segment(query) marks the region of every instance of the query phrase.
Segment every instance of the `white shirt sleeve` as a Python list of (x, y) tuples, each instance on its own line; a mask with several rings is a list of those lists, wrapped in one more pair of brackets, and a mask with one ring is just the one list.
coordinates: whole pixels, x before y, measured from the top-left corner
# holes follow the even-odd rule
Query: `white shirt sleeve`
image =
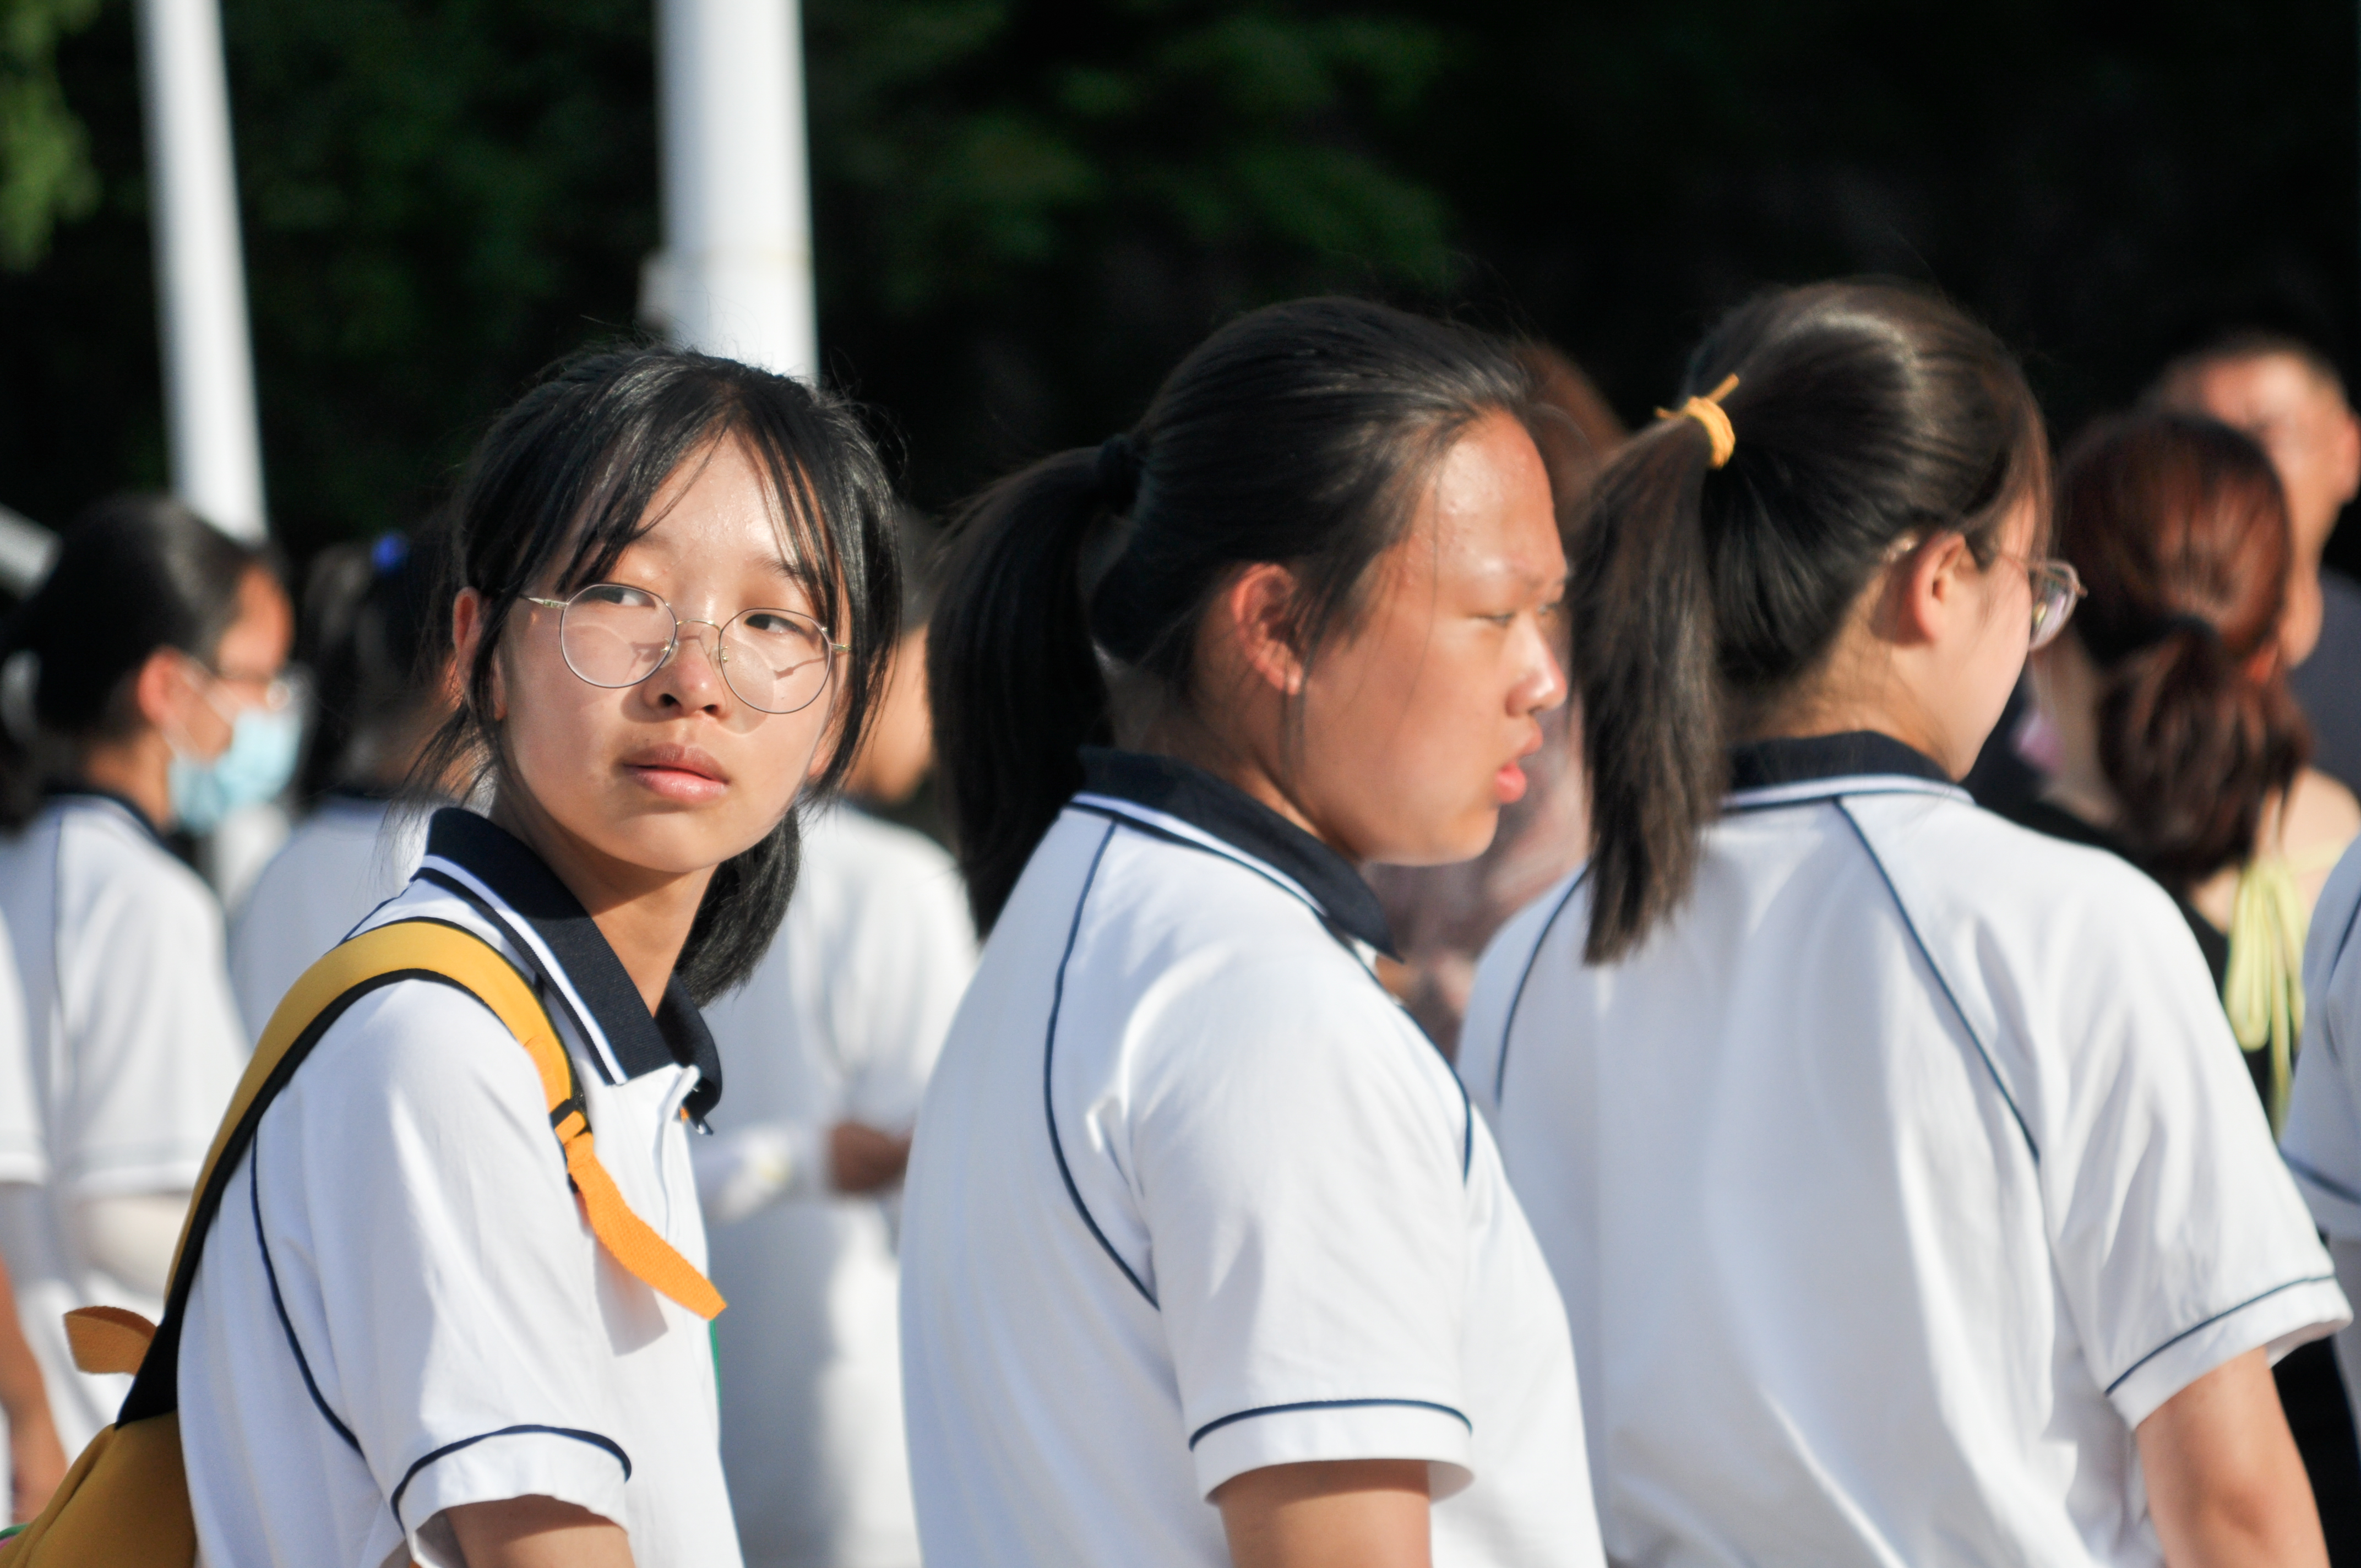
[[(217, 903), (194, 874), (157, 851), (155, 863), (74, 881), (88, 889), (86, 903), (60, 923), (73, 932), (71, 946), (60, 937), (60, 986), (72, 1061), (59, 1103), (52, 1106), (51, 1161), (69, 1198), (80, 1200), (145, 1191), (183, 1190), (192, 1187), (248, 1055), (243, 1025), (228, 983), (223, 916)], [(60, 844), (61, 856), (80, 849), (71, 834)]]
[(1171, 1352), (1198, 1486), (1206, 1496), (1235, 1475), (1279, 1464), (1368, 1458), (1422, 1459), (1438, 1465), (1436, 1495), (1457, 1490), (1469, 1475), (1469, 1427), (1460, 1357), (1471, 1227), (1465, 1169), (1468, 1108), (1439, 1058), (1422, 1062), (1373, 980), (1363, 997), (1325, 977), (1308, 984), (1299, 963), (1238, 967), (1163, 1014), (1124, 1143), (1111, 1150), (1126, 1169), (1151, 1245), (1148, 1278)]
[[(610, 1380), (585, 1373), (613, 1362), (597, 1277), (613, 1265), (599, 1254), (570, 1190), (533, 1061), (486, 1008), (463, 992), (425, 981), (394, 984), (357, 1003), (265, 1117), (250, 1170), (275, 1290), (324, 1411), (346, 1428), (423, 1563), (445, 1563), (443, 1532), (419, 1533), (440, 1511), (462, 1504), (546, 1494), (621, 1522), (628, 1467)], [(224, 1215), (246, 1206), (240, 1190)]]
[(14, 943), (0, 926), (0, 1183), (41, 1183), (49, 1178), (49, 1167), (41, 1132), (39, 1108), (30, 1068), (27, 1021)]
[(2053, 1102), (2037, 1121), (2045, 1141), (2039, 1150), (2060, 1285), (2080, 1332), (2091, 1371), (2127, 1424), (2135, 1426), (2192, 1381), (2246, 1351), (2268, 1346), (2273, 1356), (2334, 1331), (2351, 1316), (2301, 1201), (2271, 1144), (2267, 1121), (2185, 922), (2161, 892), (2143, 883), (2109, 910), (2113, 929), (2097, 933), (2077, 921), (2057, 935), (2074, 968), (2057, 1021), (2067, 1063)]

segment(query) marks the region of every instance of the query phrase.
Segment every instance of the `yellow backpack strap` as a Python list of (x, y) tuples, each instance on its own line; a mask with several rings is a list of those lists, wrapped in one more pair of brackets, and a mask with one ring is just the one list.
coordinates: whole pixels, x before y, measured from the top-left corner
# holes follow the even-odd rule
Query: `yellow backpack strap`
[(381, 960), (405, 970), (431, 972), (462, 987), (484, 1003), (527, 1051), (540, 1076), (554, 1134), (561, 1146), (566, 1168), (598, 1240), (627, 1272), (708, 1321), (722, 1310), (727, 1303), (702, 1273), (631, 1209), (599, 1159), (572, 1058), (534, 991), (510, 961), (475, 934), (439, 922), (406, 921), (378, 927), (346, 947), (383, 938)]

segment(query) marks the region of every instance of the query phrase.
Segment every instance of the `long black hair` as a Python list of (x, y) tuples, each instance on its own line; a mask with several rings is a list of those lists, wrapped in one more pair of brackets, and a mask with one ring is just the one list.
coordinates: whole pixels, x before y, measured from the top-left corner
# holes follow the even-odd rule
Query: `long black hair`
[[(837, 641), (851, 648), (838, 666), (829, 760), (810, 792), (833, 791), (858, 746), (897, 633), (899, 592), (890, 479), (855, 410), (833, 395), (741, 363), (679, 350), (645, 348), (585, 353), (562, 362), (495, 422), (474, 454), (451, 517), (446, 600), (465, 587), (483, 596), (482, 633), (460, 682), (459, 707), (426, 747), (412, 774), (412, 797), (437, 795), (450, 778), (497, 780), (503, 760), (491, 695), (495, 655), (518, 598), (548, 584), (561, 596), (601, 578), (631, 543), (662, 521), (650, 508), (667, 479), (726, 438), (743, 443), (768, 488), (788, 567)], [(793, 889), (798, 856), (797, 814), (791, 808), (762, 841), (716, 868), (675, 968), (686, 987), (702, 1003), (745, 980), (768, 948)]]
[(261, 553), (211, 525), (181, 502), (161, 495), (126, 495), (97, 502), (67, 528), (48, 575), (9, 618), (0, 638), (0, 824), (19, 828), (37, 808), (41, 784), (72, 770), (80, 746), (133, 734), (142, 723), (132, 691), (137, 673), (156, 651), (169, 646), (208, 664), (239, 613), (242, 589), (250, 571), (269, 565)]
[(1580, 689), (1593, 842), (1587, 959), (1602, 963), (1627, 953), (1686, 897), (1698, 859), (1700, 829), (1715, 817), (1728, 783), (1727, 746), (1822, 662), (1854, 602), (1901, 542), (1949, 531), (1963, 534), (1980, 563), (1993, 558), (1999, 527), (2026, 497), (2036, 498), (2046, 523), (2049, 458), (2041, 414), (2017, 364), (1990, 332), (1934, 294), (1894, 283), (1843, 282), (1769, 292), (1731, 312), (1693, 354), (1680, 396), (1703, 395), (1734, 373), (1739, 382), (1721, 402), (1738, 439), (1725, 467), (1711, 467), (1711, 435), (1696, 418), (1669, 418), (1634, 437), (1598, 478), (1570, 542), (1573, 669)]
[(1506, 346), (1464, 328), (1353, 299), (1314, 299), (1264, 308), (1230, 322), (1180, 363), (1132, 431), (1047, 458), (985, 490), (954, 519), (950, 558), (928, 642), (928, 683), (962, 869), (979, 927), (990, 928), (1034, 848), (1082, 779), (1078, 748), (1115, 738), (1105, 662), (1145, 677), (1169, 699), (1192, 699), (1196, 630), (1205, 608), (1233, 568), (1260, 562), (1289, 565), (1299, 584), (1293, 631), (1304, 660), (1358, 612), (1367, 568), (1409, 528), (1425, 477), (1467, 426), (1491, 411), (1526, 418), (1529, 381)]

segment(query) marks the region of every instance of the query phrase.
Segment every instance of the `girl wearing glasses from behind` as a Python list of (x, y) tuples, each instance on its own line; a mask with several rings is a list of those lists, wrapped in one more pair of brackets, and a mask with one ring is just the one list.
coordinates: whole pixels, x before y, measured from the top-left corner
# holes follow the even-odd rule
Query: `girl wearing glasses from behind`
[(720, 1470), (705, 1248), (686, 1137), (719, 1099), (722, 1073), (697, 1008), (746, 976), (776, 929), (795, 879), (798, 791), (832, 788), (859, 740), (897, 615), (888, 487), (873, 451), (844, 405), (780, 376), (686, 353), (642, 351), (585, 357), (561, 368), (500, 420), (477, 454), (457, 507), (453, 630), (461, 700), (416, 777), (476, 776), (482, 809), (436, 812), (418, 876), (357, 938), (409, 921), (460, 927), (527, 980), (560, 1039), (610, 1187), (576, 1163), (574, 1113), (553, 1114), (536, 1061), (474, 994), (432, 978), (399, 979), (351, 999), (262, 1115), (203, 1252), (183, 1323), (177, 1392), (202, 1562), (728, 1568), (741, 1560)]
[(2048, 481), (2042, 419), (2019, 369), (1990, 334), (1937, 299), (1889, 286), (1830, 285), (1771, 294), (1734, 312), (1694, 354), (1686, 404), (1628, 446), (1600, 477), (1574, 552), (1574, 652), (1593, 806), (1589, 864), (1503, 930), (1480, 971), (1457, 1065), (1488, 1116), (1569, 1309), (1606, 1552), (1617, 1563), (2325, 1563), (2312, 1494), (2275, 1395), (2268, 1361), (2350, 1316), (2251, 1091), (2191, 934), (2166, 893), (2116, 856), (2041, 837), (1979, 810), (1958, 787), (2035, 647), (2054, 640), (2076, 599), (2073, 576), (2045, 560)]

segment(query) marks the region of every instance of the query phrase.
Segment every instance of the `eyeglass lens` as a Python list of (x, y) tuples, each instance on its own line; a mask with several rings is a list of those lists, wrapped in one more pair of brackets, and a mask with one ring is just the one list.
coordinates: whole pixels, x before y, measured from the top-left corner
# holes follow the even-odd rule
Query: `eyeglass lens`
[(2030, 574), (2033, 597), (2030, 649), (2038, 650), (2056, 639), (2070, 618), (2078, 598), (2073, 581), (2061, 573), (2048, 569), (2042, 563)]
[[(613, 688), (631, 686), (653, 675), (664, 662), (679, 627), (668, 604), (650, 593), (620, 585), (592, 585), (569, 600), (562, 620), (561, 650), (573, 673), (591, 685)], [(721, 630), (718, 663), (724, 679), (738, 698), (762, 712), (796, 712), (817, 697), (825, 685), (829, 667), (829, 641), (818, 623), (791, 610), (756, 609), (741, 612)]]

